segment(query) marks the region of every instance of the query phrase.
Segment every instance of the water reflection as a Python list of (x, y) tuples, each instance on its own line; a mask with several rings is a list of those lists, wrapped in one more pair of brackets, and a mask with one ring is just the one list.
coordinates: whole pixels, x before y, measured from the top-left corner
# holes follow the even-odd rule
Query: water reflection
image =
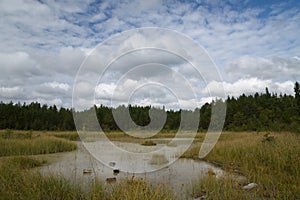
[[(109, 165), (105, 165), (93, 158), (84, 147), (82, 143), (78, 142), (78, 148), (76, 151), (49, 155), (50, 164), (41, 168), (40, 171), (43, 173), (53, 173), (62, 175), (76, 182), (88, 185), (89, 182), (97, 177), (102, 181), (112, 180), (116, 181), (134, 176), (136, 178), (142, 178), (154, 183), (163, 183), (171, 187), (175, 192), (185, 192), (187, 187), (191, 187), (192, 180), (196, 180), (200, 177), (206, 175), (208, 170), (213, 170), (217, 177), (221, 177), (224, 173), (221, 169), (217, 168), (210, 164), (202, 161), (197, 161), (190, 159), (179, 159), (170, 165), (168, 165), (159, 170), (147, 173), (135, 173), (133, 168), (131, 172), (123, 172), (119, 170), (123, 165), (130, 165), (130, 162), (134, 162), (128, 158), (122, 158), (122, 155), (115, 155), (113, 151), (109, 149), (97, 152), (107, 159)], [(158, 154), (145, 155), (134, 161), (147, 168), (155, 169), (169, 161), (176, 158), (176, 155), (169, 155), (167, 149), (175, 147), (171, 147), (167, 147), (164, 155)], [(139, 144), (119, 142), (119, 145), (126, 149), (139, 149)], [(105, 149), (105, 144), (101, 143), (97, 142), (92, 142), (87, 145), (93, 145), (95, 146), (100, 145)], [(158, 148), (156, 147), (148, 147), (151, 148)]]

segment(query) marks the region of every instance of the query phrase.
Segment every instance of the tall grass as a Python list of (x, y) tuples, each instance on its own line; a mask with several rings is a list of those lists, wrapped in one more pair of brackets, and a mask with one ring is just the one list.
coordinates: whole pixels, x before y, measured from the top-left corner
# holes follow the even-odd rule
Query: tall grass
[[(217, 179), (213, 173), (194, 182), (192, 190), (193, 197), (204, 197), (207, 199), (300, 199), (300, 135), (288, 133), (271, 133), (269, 136), (264, 133), (254, 133), (223, 133), (217, 144), (205, 159), (219, 163), (226, 171), (231, 172), (228, 176)], [(136, 179), (126, 180), (112, 184), (106, 184), (96, 180), (90, 183), (90, 191), (86, 191), (86, 187), (71, 182), (60, 176), (44, 176), (31, 169), (44, 163), (42, 161), (19, 156), (17, 157), (4, 157), (0, 158), (0, 199), (102, 199), (106, 200), (115, 199), (151, 199), (155, 200), (164, 199), (175, 199), (165, 185), (152, 185), (145, 181)], [(72, 150), (76, 148), (76, 144), (61, 138), (54, 137), (53, 134), (65, 134), (63, 133), (45, 133), (45, 134), (33, 132), (30, 137), (23, 137), (21, 133), (13, 133), (10, 131), (3, 131), (6, 137), (0, 137), (0, 156), (21, 155), (29, 155), (47, 153), (52, 153)], [(254, 182), (259, 185), (249, 191), (242, 188), (243, 185), (232, 175), (237, 170), (247, 178), (247, 183)], [(201, 144), (198, 139), (191, 147), (189, 151), (184, 154), (184, 157), (191, 158), (197, 158)], [(112, 138), (116, 138), (116, 140), (124, 138), (124, 133), (111, 133)], [(204, 134), (199, 134), (197, 138), (202, 138)], [(127, 137), (129, 141), (133, 138)]]
[(33, 136), (33, 131), (29, 130), (31, 131), (14, 131), (10, 129), (6, 129), (4, 130), (0, 130), (0, 140), (1, 138), (6, 139), (31, 139)]
[(114, 184), (104, 184), (97, 180), (89, 182), (91, 190), (87, 191), (83, 185), (73, 183), (69, 180), (57, 175), (42, 175), (32, 168), (40, 165), (44, 162), (42, 162), (33, 158), (21, 157), (9, 158), (0, 158), (0, 199), (25, 199), (38, 200), (42, 199), (71, 200), (77, 199), (88, 200), (121, 200), (125, 199), (130, 200), (138, 200), (142, 199), (157, 200), (162, 200), (173, 199), (170, 191), (166, 189), (166, 187), (162, 185), (152, 185), (147, 182), (140, 179), (136, 180), (131, 179), (122, 181)]
[(51, 176), (43, 176), (35, 171), (31, 170), (33, 167), (40, 166), (43, 162), (33, 158), (23, 157), (17, 157), (13, 158), (2, 158), (0, 162), (0, 199), (67, 199), (83, 199), (83, 192), (80, 188), (75, 186), (69, 181), (61, 177)]
[[(248, 182), (254, 182), (258, 184), (257, 188), (250, 192), (241, 191), (241, 186), (237, 187), (232, 178), (230, 178), (219, 180), (209, 178), (202, 180), (203, 184), (199, 184), (197, 187), (212, 195), (210, 195), (214, 199), (218, 196), (222, 199), (229, 199), (226, 194), (234, 195), (246, 199), (260, 198), (283, 199), (300, 199), (300, 193), (300, 136), (289, 133), (272, 133), (271, 136), (267, 136), (263, 133), (225, 133), (215, 147), (209, 154), (206, 159), (222, 163), (224, 168), (228, 171), (238, 170), (244, 174), (248, 180)], [(199, 145), (189, 151), (185, 156), (197, 156), (199, 149)], [(274, 138), (272, 139), (265, 139), (267, 138)]]
[(29, 155), (44, 154), (61, 152), (74, 150), (77, 148), (76, 144), (66, 140), (52, 137), (41, 137), (43, 136), (32, 139), (0, 139), (0, 156), (24, 155)]
[(56, 132), (52, 135), (59, 138), (62, 138), (73, 141), (79, 141), (80, 139), (80, 138), (77, 132), (74, 131), (70, 132)]
[(104, 197), (103, 199), (110, 200), (110, 199), (115, 200), (121, 200), (125, 199), (132, 200), (169, 200), (174, 199), (171, 190), (168, 190), (166, 186), (161, 184), (157, 185), (152, 185), (149, 183), (141, 179), (133, 180), (129, 179), (131, 180), (125, 180), (115, 185), (113, 185), (109, 186), (104, 194), (105, 199)]
[(199, 178), (199, 179), (193, 182), (193, 187), (191, 193), (193, 197), (211, 200), (224, 200), (232, 200), (247, 199), (251, 200), (256, 199), (260, 199), (253, 191), (249, 192), (240, 189), (240, 186), (232, 177), (228, 176), (223, 177), (219, 179), (218, 179), (213, 175), (207, 175), (209, 176)]
[[(151, 199), (155, 200), (166, 199), (172, 199), (171, 193), (164, 187), (151, 185), (147, 182), (140, 180), (126, 180), (113, 184), (104, 184), (98, 180), (90, 182), (88, 187), (84, 186), (79, 183), (76, 184), (61, 176), (55, 175), (43, 175), (32, 169), (46, 163), (35, 158), (27, 157), (23, 155), (28, 155), (45, 154), (66, 151), (70, 151), (76, 149), (76, 144), (67, 140), (74, 140), (76, 132), (53, 132), (49, 133), (43, 132), (32, 132), (5, 130), (0, 132), (0, 199), (30, 199), (34, 200), (45, 199), (69, 200), (78, 199), (87, 200), (89, 199), (94, 200), (102, 199), (107, 200), (130, 199), (134, 200), (143, 199)], [(90, 191), (86, 190), (90, 187)]]

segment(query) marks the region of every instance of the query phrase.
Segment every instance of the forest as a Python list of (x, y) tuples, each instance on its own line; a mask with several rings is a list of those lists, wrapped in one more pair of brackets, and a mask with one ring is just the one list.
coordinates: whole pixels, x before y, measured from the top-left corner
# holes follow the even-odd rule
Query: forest
[[(297, 81), (294, 86), (294, 95), (270, 93), (267, 87), (265, 93), (256, 93), (253, 95), (247, 95), (243, 94), (237, 98), (233, 97), (229, 97), (225, 100), (217, 99), (209, 103), (204, 104), (201, 108), (195, 108), (199, 110), (185, 112), (192, 112), (199, 111), (200, 115), (200, 119), (198, 131), (204, 131), (208, 129), (211, 118), (211, 111), (212, 105), (219, 102), (226, 103), (226, 116), (223, 131), (287, 131), (300, 133), (300, 88)], [(56, 105), (42, 105), (36, 101), (29, 104), (13, 103), (14, 102), (6, 103), (0, 101), (0, 129), (33, 130), (75, 130), (72, 109), (62, 107), (58, 109)], [(163, 131), (178, 130), (183, 110), (168, 110), (157, 108), (151, 108), (151, 106), (144, 106), (128, 105), (130, 113), (132, 119), (137, 125), (144, 126), (150, 122), (149, 113), (149, 109), (156, 109), (161, 112), (165, 112), (167, 116), (166, 123), (164, 124)], [(118, 131), (119, 129), (113, 117), (112, 113), (113, 109), (122, 109), (127, 108), (123, 105), (116, 108), (113, 108), (102, 105), (100, 106), (94, 106), (101, 128), (106, 131)]]

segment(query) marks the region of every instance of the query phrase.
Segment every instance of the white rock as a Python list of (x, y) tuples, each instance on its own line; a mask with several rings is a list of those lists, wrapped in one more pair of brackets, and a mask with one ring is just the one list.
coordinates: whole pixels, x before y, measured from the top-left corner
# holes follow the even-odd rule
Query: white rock
[(243, 185), (243, 189), (248, 190), (250, 190), (257, 186), (257, 184), (255, 183), (250, 183), (248, 184), (244, 186)]

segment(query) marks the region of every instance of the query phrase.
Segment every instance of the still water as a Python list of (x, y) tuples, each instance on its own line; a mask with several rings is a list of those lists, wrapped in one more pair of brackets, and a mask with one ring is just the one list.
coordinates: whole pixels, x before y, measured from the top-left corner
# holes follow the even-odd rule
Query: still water
[[(40, 171), (45, 174), (51, 173), (61, 175), (76, 182), (87, 186), (91, 181), (97, 178), (105, 182), (107, 178), (116, 178), (117, 181), (128, 178), (142, 178), (153, 183), (162, 183), (172, 188), (175, 193), (185, 193), (188, 189), (192, 187), (192, 181), (197, 181), (203, 176), (207, 175), (207, 170), (212, 170), (216, 174), (217, 178), (223, 176), (225, 172), (208, 163), (201, 161), (189, 159), (177, 159), (180, 155), (182, 139), (177, 144), (168, 146), (162, 142), (157, 141), (159, 145), (146, 147), (136, 143), (116, 142), (114, 144), (125, 151), (132, 152), (140, 152), (139, 156), (130, 158), (123, 155), (109, 144), (106, 142), (100, 141), (85, 143), (78, 142), (78, 148), (77, 151), (53, 154), (48, 155), (49, 165), (41, 167)], [(112, 171), (117, 169), (121, 171), (117, 174)], [(94, 150), (91, 155), (86, 149)], [(140, 173), (135, 172), (135, 168), (130, 168), (131, 166), (135, 167)], [(101, 162), (94, 158), (101, 158)], [(141, 169), (147, 171), (147, 173), (141, 171)], [(121, 170), (124, 169), (132, 169), (131, 170)]]

